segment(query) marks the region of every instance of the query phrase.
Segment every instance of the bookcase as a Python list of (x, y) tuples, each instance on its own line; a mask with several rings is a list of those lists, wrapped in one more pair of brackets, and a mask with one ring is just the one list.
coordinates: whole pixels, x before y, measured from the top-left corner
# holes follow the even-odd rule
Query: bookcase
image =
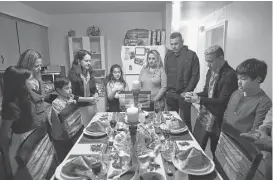
[(106, 103), (107, 99), (105, 91), (106, 91), (105, 83), (106, 79), (108, 62), (107, 61), (106, 54), (105, 37), (103, 36), (83, 36), (79, 37), (68, 37), (69, 48), (70, 66), (70, 68), (74, 59), (74, 55), (78, 50), (83, 49), (89, 51), (91, 54), (93, 73), (92, 75), (95, 77), (97, 89), (98, 89), (100, 98), (98, 104), (97, 104), (99, 112), (100, 111), (105, 112), (106, 110)]

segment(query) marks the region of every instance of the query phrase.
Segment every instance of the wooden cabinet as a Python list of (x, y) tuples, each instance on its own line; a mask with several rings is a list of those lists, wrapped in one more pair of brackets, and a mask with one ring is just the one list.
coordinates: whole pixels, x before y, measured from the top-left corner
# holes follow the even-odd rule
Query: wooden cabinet
[(49, 54), (48, 30), (48, 29), (42, 26), (24, 21), (4, 15), (0, 15), (0, 70), (5, 70), (8, 66), (16, 65), (20, 56), (20, 53), (24, 52), (27, 49), (33, 49), (37, 51), (42, 54), (43, 60), (44, 65), (50, 65)]
[(91, 52), (92, 64), (93, 72), (94, 70), (93, 76), (95, 77), (96, 81), (97, 88), (99, 91), (100, 99), (98, 103), (98, 110), (103, 112), (106, 111), (106, 105), (107, 97), (105, 97), (105, 93), (106, 89), (105, 84), (106, 79), (108, 62), (107, 63), (105, 44), (105, 37), (103, 36), (92, 36), (88, 37), (84, 36), (86, 37), (69, 37), (68, 39), (69, 45), (70, 67), (74, 59), (74, 55), (78, 50), (83, 49), (88, 51)]
[(7, 17), (3, 16), (0, 16), (0, 70), (4, 70), (8, 67), (12, 65), (16, 65), (18, 61), (20, 53), (19, 54), (19, 49), (17, 35), (16, 25), (16, 21)]
[(41, 53), (43, 60), (43, 64), (46, 65), (50, 65), (50, 62), (49, 57), (50, 59), (49, 50), (48, 33), (48, 29), (45, 27), (27, 22), (19, 21), (17, 23), (18, 30), (18, 34), (20, 49), (21, 53), (28, 49), (33, 49), (40, 53)]

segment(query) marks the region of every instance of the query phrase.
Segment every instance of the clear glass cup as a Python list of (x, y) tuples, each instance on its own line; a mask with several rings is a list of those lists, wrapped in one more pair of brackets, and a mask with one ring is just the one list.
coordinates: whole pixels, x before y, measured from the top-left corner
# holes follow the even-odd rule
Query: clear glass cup
[(159, 114), (155, 114), (154, 120), (153, 124), (154, 122), (154, 126), (156, 134), (160, 134), (161, 132), (160, 126), (162, 122), (162, 118), (161, 113), (157, 113)]
[(159, 101), (155, 101), (154, 104), (154, 110), (157, 115), (160, 110), (160, 106)]

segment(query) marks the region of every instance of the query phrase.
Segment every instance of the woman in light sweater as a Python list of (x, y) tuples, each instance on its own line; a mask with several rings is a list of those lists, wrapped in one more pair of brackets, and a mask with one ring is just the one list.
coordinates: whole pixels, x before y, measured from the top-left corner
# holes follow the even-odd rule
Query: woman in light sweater
[(147, 54), (147, 60), (142, 69), (139, 76), (139, 80), (140, 82), (142, 87), (142, 91), (151, 91), (151, 110), (155, 110), (156, 111), (160, 110), (163, 111), (165, 107), (165, 100), (164, 96), (166, 89), (167, 83), (167, 79), (166, 75), (160, 55), (157, 50), (150, 50)]

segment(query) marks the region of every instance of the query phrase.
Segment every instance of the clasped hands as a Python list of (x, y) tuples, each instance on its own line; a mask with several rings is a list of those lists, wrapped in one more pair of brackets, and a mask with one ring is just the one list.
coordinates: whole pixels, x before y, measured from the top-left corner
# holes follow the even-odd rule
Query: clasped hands
[(185, 93), (181, 93), (180, 96), (180, 97), (184, 98), (186, 102), (191, 103), (197, 103), (199, 98), (197, 94), (193, 92), (183, 92)]
[(265, 132), (257, 130), (256, 129), (254, 133), (247, 132), (249, 133), (242, 133), (239, 135), (248, 139), (254, 143), (260, 150), (271, 151), (272, 151), (272, 138), (265, 133)]

